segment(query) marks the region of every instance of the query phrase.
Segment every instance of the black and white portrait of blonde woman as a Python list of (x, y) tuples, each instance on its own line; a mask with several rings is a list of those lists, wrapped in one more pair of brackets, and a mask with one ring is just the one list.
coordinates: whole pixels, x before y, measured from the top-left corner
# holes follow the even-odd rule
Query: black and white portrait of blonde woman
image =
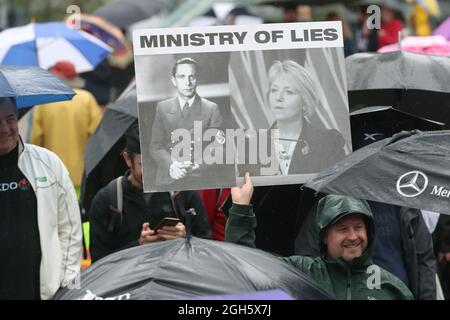
[[(259, 112), (266, 113), (268, 130), (266, 134), (258, 136), (258, 146), (267, 145), (267, 155), (265, 163), (261, 161), (255, 165), (251, 163), (251, 152), (247, 152), (244, 164), (239, 166), (240, 176), (247, 171), (256, 176), (288, 176), (317, 173), (338, 161), (345, 156), (346, 141), (339, 131), (325, 126), (317, 113), (320, 107), (324, 110), (322, 101), (325, 95), (324, 90), (319, 82), (311, 75), (309, 71), (294, 60), (288, 59), (284, 60), (274, 60), (268, 66), (267, 76), (262, 94), (264, 101)], [(335, 109), (324, 113), (331, 118)], [(332, 108), (333, 100), (328, 98), (328, 105)], [(281, 183), (289, 183), (285, 178)], [(311, 121), (315, 116), (315, 122)]]
[(311, 124), (309, 120), (315, 112), (318, 106), (320, 85), (311, 77), (306, 69), (290, 59), (284, 61), (275, 61), (271, 66), (268, 73), (268, 79), (269, 83), (267, 97), (269, 107), (275, 119), (271, 129), (278, 129), (278, 137), (272, 135), (272, 141), (278, 165), (275, 174), (286, 176), (290, 174), (311, 173), (318, 172), (344, 157), (345, 140), (337, 130), (321, 128)]

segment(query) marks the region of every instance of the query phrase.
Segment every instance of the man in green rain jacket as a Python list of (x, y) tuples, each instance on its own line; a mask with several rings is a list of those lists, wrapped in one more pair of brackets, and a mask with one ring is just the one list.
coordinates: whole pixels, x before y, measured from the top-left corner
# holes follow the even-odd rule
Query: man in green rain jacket
[[(356, 300), (407, 299), (413, 299), (413, 295), (402, 281), (387, 271), (373, 264), (371, 258), (375, 234), (373, 219), (369, 206), (365, 201), (361, 201), (350, 197), (334, 195), (328, 195), (320, 200), (317, 209), (317, 222), (320, 228), (321, 250), (321, 256), (316, 258), (301, 256), (293, 256), (284, 258), (288, 263), (296, 267), (316, 281), (322, 288), (339, 299)], [(254, 247), (256, 220), (250, 202), (253, 191), (253, 186), (248, 173), (245, 178), (245, 184), (241, 187), (232, 188), (233, 205), (230, 212), (226, 228), (226, 241)]]

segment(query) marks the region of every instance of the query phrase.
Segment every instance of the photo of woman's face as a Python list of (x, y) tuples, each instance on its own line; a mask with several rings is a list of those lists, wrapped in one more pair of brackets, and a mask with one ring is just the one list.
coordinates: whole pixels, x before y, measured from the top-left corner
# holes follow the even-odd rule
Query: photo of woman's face
[(290, 83), (286, 78), (282, 76), (277, 76), (273, 81), (270, 86), (269, 91), (269, 102), (270, 108), (276, 120), (286, 120), (292, 118), (296, 118), (301, 114), (302, 106), (301, 98), (299, 94), (297, 94), (293, 87)]

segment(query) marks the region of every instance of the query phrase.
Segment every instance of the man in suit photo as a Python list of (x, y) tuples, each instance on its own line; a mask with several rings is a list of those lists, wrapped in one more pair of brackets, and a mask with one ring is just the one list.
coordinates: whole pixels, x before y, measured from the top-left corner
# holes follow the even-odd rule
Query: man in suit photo
[[(152, 133), (150, 145), (150, 152), (157, 166), (156, 171), (155, 183), (159, 186), (173, 190), (180, 190), (189, 187), (217, 187), (217, 169), (214, 178), (210, 174), (214, 166), (205, 162), (197, 156), (203, 156), (203, 150), (199, 152), (194, 150), (203, 137), (198, 135), (198, 131), (194, 132), (194, 126), (197, 130), (201, 129), (202, 134), (209, 129), (215, 130), (214, 142), (223, 145), (223, 130), (224, 120), (217, 104), (199, 96), (197, 92), (198, 62), (191, 58), (182, 58), (175, 63), (172, 69), (171, 81), (177, 92), (177, 96), (159, 102), (156, 107), (156, 112), (152, 128)], [(189, 153), (179, 157), (177, 146), (180, 142), (179, 132), (189, 133)], [(223, 178), (234, 180), (234, 174), (229, 172)], [(209, 145), (208, 141), (203, 141), (202, 146)]]

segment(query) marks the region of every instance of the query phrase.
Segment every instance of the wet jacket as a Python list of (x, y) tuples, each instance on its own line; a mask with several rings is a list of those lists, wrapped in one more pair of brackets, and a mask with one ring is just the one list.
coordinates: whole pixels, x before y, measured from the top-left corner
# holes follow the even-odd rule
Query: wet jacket
[(62, 162), (53, 152), (37, 146), (24, 144), (19, 140), (19, 149), (18, 167), (32, 186), (37, 200), (37, 216), (41, 249), (40, 280), (40, 295), (42, 300), (51, 299), (59, 288), (70, 284), (79, 275), (81, 263), (82, 237), (82, 231), (79, 208), (75, 191), (68, 172)]
[[(338, 299), (357, 300), (402, 299), (413, 299), (412, 292), (395, 276), (372, 263), (371, 257), (375, 235), (372, 215), (367, 203), (348, 197), (329, 195), (319, 201), (316, 221), (319, 226), (321, 237), (325, 230), (338, 216), (351, 213), (362, 213), (366, 222), (368, 246), (361, 256), (348, 262), (342, 259), (334, 259), (328, 256), (325, 247), (321, 245), (321, 256), (315, 258), (300, 256), (292, 256), (285, 258), (288, 263), (298, 268), (312, 278), (324, 289)], [(226, 235), (226, 241), (242, 244), (254, 247), (256, 219), (251, 206), (233, 205), (227, 224)]]

